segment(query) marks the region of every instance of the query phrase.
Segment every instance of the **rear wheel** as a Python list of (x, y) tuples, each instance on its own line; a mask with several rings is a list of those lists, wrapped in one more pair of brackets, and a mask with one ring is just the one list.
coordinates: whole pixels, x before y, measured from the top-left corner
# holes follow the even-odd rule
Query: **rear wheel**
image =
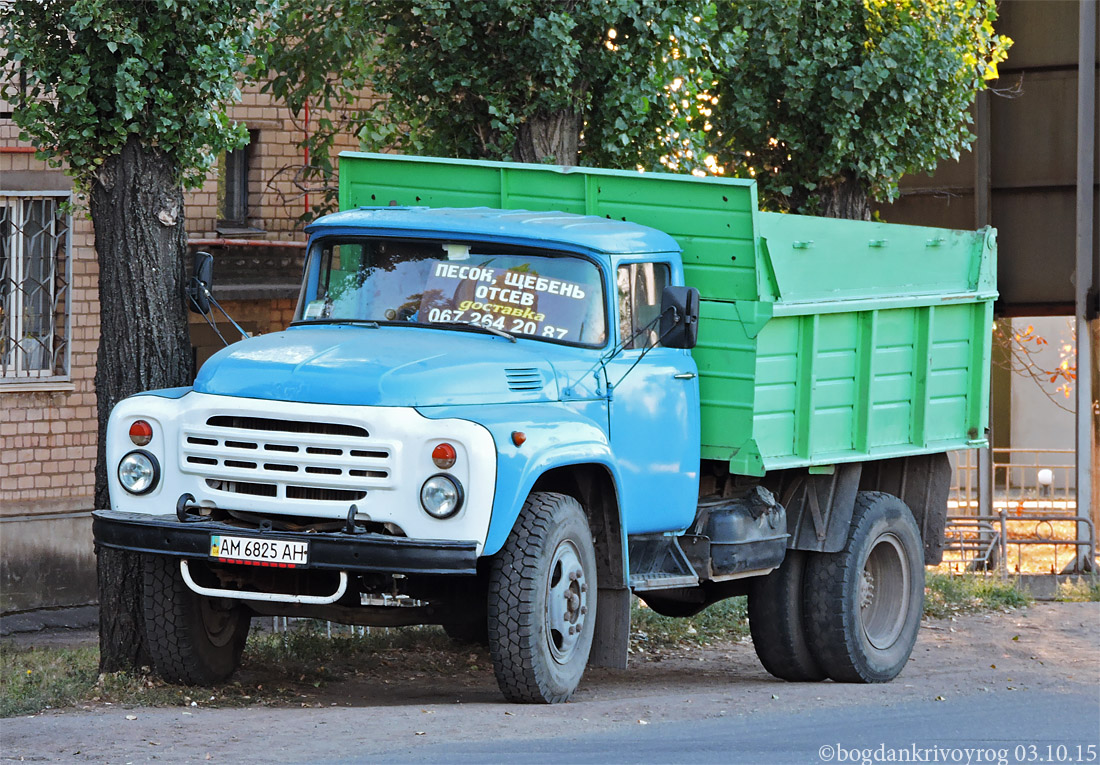
[(166, 681), (184, 684), (213, 684), (228, 678), (238, 666), (250, 626), (251, 612), (236, 600), (205, 597), (192, 592), (183, 581), (177, 560), (163, 556), (145, 556), (143, 599), (146, 632), (155, 670)]
[(887, 682), (898, 675), (908, 660), (916, 640), (923, 609), (924, 583), (923, 547), (915, 521), (908, 507), (899, 498), (880, 492), (859, 493), (846, 546), (839, 553), (811, 555), (807, 565), (805, 585), (805, 606), (808, 642), (816, 661), (831, 679), (843, 682)]
[(509, 701), (530, 703), (555, 703), (567, 701), (573, 694), (586, 667), (594, 635), (597, 587), (594, 546), (584, 510), (574, 498), (559, 493), (535, 492), (526, 501), (513, 530), (501, 551), (495, 556), (490, 574), (488, 608), (489, 646), (499, 687)]
[(775, 677), (789, 681), (819, 681), (825, 678), (825, 674), (816, 661), (807, 642), (803, 609), (803, 583), (807, 553), (797, 550), (788, 550), (781, 566), (770, 574), (754, 581), (749, 594), (748, 607), (749, 624), (754, 648), (764, 668)]

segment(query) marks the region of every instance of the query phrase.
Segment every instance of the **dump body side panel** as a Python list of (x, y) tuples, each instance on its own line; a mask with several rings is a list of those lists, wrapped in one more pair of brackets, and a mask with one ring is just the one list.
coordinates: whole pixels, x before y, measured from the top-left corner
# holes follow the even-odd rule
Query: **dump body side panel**
[(987, 420), (989, 329), (992, 319), (992, 299), (972, 302), (775, 317), (761, 330), (755, 363), (755, 403), (752, 428), (764, 467), (770, 469), (884, 458), (978, 446), (984, 443)]
[[(765, 470), (904, 456), (985, 445), (992, 313), (995, 290), (995, 232), (988, 228), (977, 232), (760, 213), (762, 248), (774, 316), (759, 331), (754, 371), (753, 439)], [(756, 455), (739, 456), (751, 463)]]

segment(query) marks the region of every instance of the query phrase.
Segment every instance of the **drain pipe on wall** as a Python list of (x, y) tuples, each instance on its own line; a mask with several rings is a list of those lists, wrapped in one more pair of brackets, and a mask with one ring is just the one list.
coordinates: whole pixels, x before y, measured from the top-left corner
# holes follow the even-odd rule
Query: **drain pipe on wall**
[[(308, 142), (310, 117), (310, 108), (308, 98), (304, 105), (303, 144), (303, 165), (304, 169), (309, 167), (310, 159), (310, 155)], [(310, 209), (310, 197), (307, 184), (307, 189), (304, 196), (304, 207), (303, 214), (309, 215)]]

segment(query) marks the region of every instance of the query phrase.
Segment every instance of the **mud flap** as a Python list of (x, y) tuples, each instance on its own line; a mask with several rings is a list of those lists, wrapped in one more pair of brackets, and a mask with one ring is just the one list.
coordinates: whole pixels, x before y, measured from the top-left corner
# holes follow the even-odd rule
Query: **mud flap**
[(953, 471), (946, 453), (935, 453), (866, 463), (860, 482), (860, 491), (879, 491), (891, 494), (899, 498), (910, 508), (919, 529), (924, 548), (924, 565), (937, 565), (942, 561), (945, 538), (947, 503)]
[(631, 593), (628, 588), (601, 588), (598, 591), (596, 626), (588, 666), (618, 669), (626, 669), (629, 644)]

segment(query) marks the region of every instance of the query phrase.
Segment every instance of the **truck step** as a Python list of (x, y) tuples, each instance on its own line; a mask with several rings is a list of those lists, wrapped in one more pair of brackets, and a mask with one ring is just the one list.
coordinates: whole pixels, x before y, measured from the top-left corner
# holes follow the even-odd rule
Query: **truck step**
[(678, 537), (652, 536), (650, 537), (637, 537), (629, 539), (630, 585), (634, 591), (646, 591), (694, 586), (699, 583), (699, 577), (680, 546)]
[(631, 575), (631, 588), (635, 591), (647, 591), (696, 586), (699, 581), (698, 577), (693, 575), (678, 575), (661, 572), (648, 572), (642, 575)]

